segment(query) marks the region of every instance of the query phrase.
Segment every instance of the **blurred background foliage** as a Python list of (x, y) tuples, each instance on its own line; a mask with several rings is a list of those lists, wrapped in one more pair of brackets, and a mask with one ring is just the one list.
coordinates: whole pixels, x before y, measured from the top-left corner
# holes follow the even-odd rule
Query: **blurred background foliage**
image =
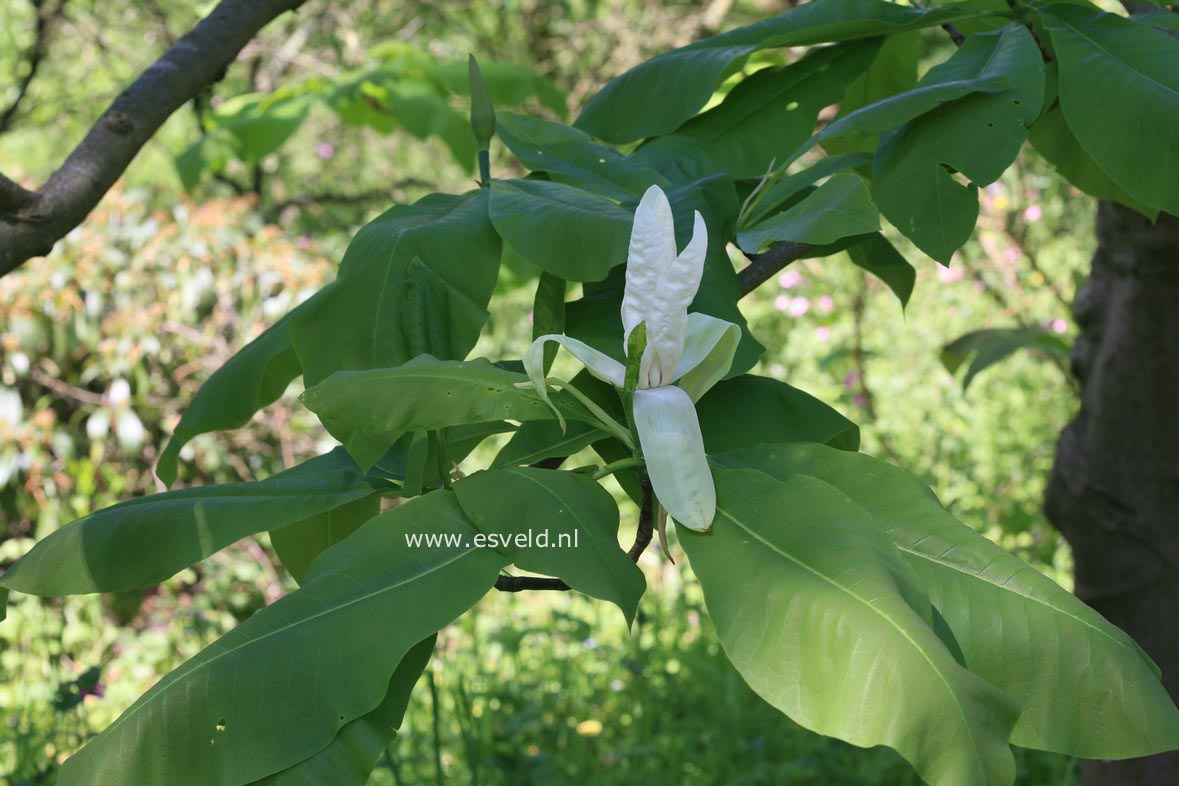
[[(445, 77), (471, 53), (504, 69), (515, 106), (547, 117), (570, 116), (606, 80), (654, 53), (785, 8), (778, 0), (715, 0), (704, 4), (650, 0), (499, 0), (495, 2), (359, 0), (345, 3), (314, 2), (268, 27), (213, 89), (168, 121), (93, 216), (51, 254), (0, 280), (0, 565), (9, 565), (38, 538), (85, 513), (157, 488), (149, 468), (196, 387), (235, 351), (329, 279), (354, 228), (392, 202), (471, 187), (473, 161), (447, 114), (464, 117), (463, 86)], [(741, 304), (767, 348), (760, 372), (787, 380), (839, 408), (864, 428), (864, 449), (919, 474), (957, 516), (1067, 585), (1070, 563), (1066, 547), (1043, 519), (1041, 501), (1055, 438), (1076, 405), (1062, 359), (1050, 352), (1019, 352), (964, 387), (939, 360), (944, 344), (979, 328), (1020, 328), (1072, 342), (1068, 307), (1092, 250), (1092, 206), (1031, 153), (982, 195), (983, 212), (975, 239), (944, 268), (892, 237), (919, 269), (907, 312), (884, 287), (839, 257), (796, 263)], [(399, 736), (373, 778), (380, 784), (670, 783), (916, 785), (909, 767), (887, 749), (865, 752), (800, 730), (754, 696), (723, 660), (691, 573), (651, 551), (642, 560), (651, 585), (632, 633), (609, 607), (561, 594), (491, 596), (444, 634)], [(265, 542), (238, 544), (147, 592), (56, 600), (17, 597), (0, 629), (0, 777), (13, 784), (52, 783), (56, 765), (169, 669), (292, 586)], [(0, 164), (32, 185), (47, 176), (108, 102), (195, 21), (207, 3), (182, 1), (0, 0)], [(183, 451), (183, 482), (198, 484), (264, 477), (324, 450), (330, 443), (291, 392), (241, 430), (198, 438)], [(530, 340), (530, 291), (506, 271), (479, 354), (517, 357)], [(1020, 784), (1075, 784), (1075, 761), (1038, 753), (1021, 757)], [(244, 153), (233, 124), (274, 100), (291, 102), (299, 122), (248, 130), (263, 141)], [(37, 38), (37, 14), (47, 21), (43, 56), (13, 112)], [(501, 177), (523, 171), (496, 145), (492, 170)], [(949, 44), (930, 36), (927, 51)]]

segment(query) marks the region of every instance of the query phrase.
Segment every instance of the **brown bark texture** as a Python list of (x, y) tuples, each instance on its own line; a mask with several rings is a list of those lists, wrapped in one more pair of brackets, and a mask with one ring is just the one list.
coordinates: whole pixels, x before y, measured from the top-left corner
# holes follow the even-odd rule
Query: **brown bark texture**
[[(1081, 385), (1081, 410), (1061, 435), (1045, 501), (1047, 516), (1069, 541), (1075, 556), (1077, 596), (1135, 638), (1162, 670), (1164, 683), (1173, 698), (1179, 698), (1179, 218), (1163, 214), (1155, 224), (1132, 210), (1111, 202), (1100, 203), (1097, 218), (1098, 245), (1088, 280), (1077, 294), (1074, 310), (1081, 333), (1073, 349), (1072, 368)], [(1083, 786), (1179, 786), (1179, 752), (1120, 762), (1086, 762), (1083, 769)]]

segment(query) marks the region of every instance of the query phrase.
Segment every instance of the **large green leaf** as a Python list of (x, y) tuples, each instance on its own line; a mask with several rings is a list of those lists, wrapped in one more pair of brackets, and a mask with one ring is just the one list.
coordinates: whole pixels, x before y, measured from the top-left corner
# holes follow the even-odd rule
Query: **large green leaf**
[(294, 523), (270, 530), (271, 545), (284, 566), (296, 581), (302, 582), (316, 557), (322, 552), (349, 536), (368, 520), (380, 513), (380, 498), (369, 495)]
[(1085, 6), (1058, 4), (1041, 11), (1039, 15), (1049, 33), (1059, 64), (1059, 100), (1066, 122), (1090, 157), (1120, 188), (1149, 207), (1179, 215), (1179, 189), (1174, 185), (1179, 168), (1179, 40), (1147, 25)]
[[(985, 77), (1005, 78), (1013, 84), (1012, 89), (997, 93), (977, 93), (947, 103), (882, 136), (872, 175), (872, 194), (882, 214), (926, 253), (944, 264), (971, 235), (978, 213), (977, 187), (995, 181), (1014, 160), (1027, 136), (1027, 129), (1040, 113), (1044, 90), (1044, 74), (1041, 54), (1029, 30), (1014, 23), (998, 31), (971, 35), (950, 59), (929, 71), (918, 85), (917, 91), (928, 85), (976, 80)], [(950, 172), (959, 172), (971, 182), (962, 186)], [(849, 123), (858, 112), (843, 119)]]
[(595, 143), (584, 131), (553, 121), (501, 112), (497, 115), (496, 135), (529, 170), (546, 173), (550, 179), (620, 201), (640, 196), (651, 184), (668, 185), (668, 181), (662, 174), (633, 157), (627, 157), (610, 147)]
[(515, 467), (477, 473), (454, 484), (454, 494), (468, 518), (486, 537), (499, 536), (498, 547), (518, 568), (560, 577), (574, 589), (618, 605), (629, 624), (633, 619), (646, 584), (642, 573), (618, 545), (619, 510), (609, 493), (586, 475), (565, 471)]
[(746, 374), (718, 383), (697, 404), (697, 411), (706, 449), (710, 454), (721, 453), (758, 444), (801, 441), (823, 443), (842, 449), (857, 450), (859, 445), (859, 430), (857, 426), (823, 402), (798, 389), (774, 379)]
[[(420, 343), (428, 340), (449, 348), (449, 359), (461, 359), (474, 346), (486, 317), (486, 307), (495, 285), (501, 252), (499, 239), (487, 217), (487, 191), (481, 188), (462, 197), (433, 194), (412, 205), (396, 206), (362, 228), (353, 239), (341, 263), (337, 282), (307, 304), (289, 330), (309, 387), (338, 371), (393, 367), (424, 351)], [(424, 323), (436, 323), (431, 329), (444, 331), (444, 338), (426, 338)]]
[(738, 245), (747, 253), (760, 253), (774, 243), (788, 241), (818, 245), (829, 244), (846, 237), (875, 232), (880, 228), (879, 215), (864, 180), (856, 174), (843, 172), (833, 176), (804, 198), (784, 211), (773, 215), (737, 234)]
[[(373, 519), (320, 557), (300, 589), (257, 613), (164, 678), (63, 765), (59, 786), (168, 783), (178, 786), (214, 786), (247, 783), (291, 767), (327, 747), (347, 724), (374, 710), (386, 695), (394, 672), (413, 646), (455, 619), (490, 589), (507, 559), (497, 551), (473, 547), (474, 531), (449, 491), (439, 491), (414, 499)], [(432, 545), (411, 545), (408, 536), (427, 533), (441, 538)]]
[(413, 689), (424, 670), (433, 651), (436, 637), (432, 635), (410, 650), (398, 665), (391, 678), (385, 698), (375, 709), (342, 727), (334, 740), (324, 749), (294, 766), (257, 781), (249, 786), (366, 786), (380, 754), (388, 747), (401, 723)]
[(1179, 747), (1179, 713), (1160, 682), (1157, 670), (1131, 638), (1048, 578), (956, 520), (939, 503), (926, 486), (908, 473), (865, 455), (832, 450), (821, 445), (768, 445), (712, 459), (725, 466), (758, 469), (782, 481), (797, 474), (817, 477), (833, 485), (871, 513), (901, 552), (953, 633), (968, 668), (1002, 688), (1022, 703), (1023, 711), (1011, 737), (1014, 744), (1090, 758), (1122, 758), (1147, 755)]
[(388, 484), (365, 476), (344, 451), (339, 449), (261, 481), (189, 488), (136, 498), (92, 514), (48, 535), (0, 578), (0, 585), (13, 590), (45, 596), (130, 590), (155, 584), (240, 539), (261, 531), (286, 526), (374, 494)]
[(514, 465), (531, 464), (553, 457), (570, 456), (606, 436), (604, 432), (587, 423), (569, 422), (563, 431), (556, 420), (538, 420), (522, 424), (510, 440), (498, 453), (492, 466), (497, 468)]
[(872, 60), (879, 46), (879, 40), (816, 49), (798, 62), (785, 66), (762, 69), (738, 83), (719, 105), (692, 119), (672, 134), (655, 138), (638, 150), (632, 157), (656, 167), (677, 182), (694, 180), (723, 171), (735, 179), (759, 177), (764, 174), (774, 158), (781, 160), (811, 136), (819, 113), (823, 108), (840, 102), (850, 85)]
[(495, 228), (507, 245), (540, 269), (570, 281), (598, 281), (605, 277), (611, 268), (626, 262), (633, 212), (604, 197), (569, 185), (538, 180), (494, 181), (491, 188), (490, 215)]
[(846, 250), (849, 257), (856, 266), (872, 274), (884, 282), (897, 297), (903, 308), (907, 305), (916, 281), (916, 272), (914, 268), (882, 233), (873, 233), (850, 245)]
[(969, 360), (968, 368), (962, 380), (963, 390), (967, 389), (977, 374), (1022, 349), (1032, 350), (1064, 360), (1070, 357), (1070, 345), (1057, 336), (1040, 330), (1025, 328), (993, 328), (968, 332), (944, 346), (940, 354), (942, 365), (953, 375)]
[[(433, 430), (454, 426), (510, 420), (524, 421), (554, 418), (554, 413), (528, 382), (527, 375), (503, 370), (482, 359), (467, 361), (441, 361), (429, 356), (422, 356), (395, 368), (338, 373), (302, 394), (305, 405), (329, 424), (372, 435), (399, 434), (407, 432)], [(575, 407), (563, 408), (563, 414), (574, 419), (584, 419), (583, 412)], [(566, 399), (556, 394), (553, 399), (561, 407)]]
[(612, 81), (590, 100), (574, 125), (593, 135), (616, 145), (672, 132), (704, 106), (723, 79), (739, 69), (751, 53), (767, 48), (788, 47), (875, 37), (946, 23), (979, 15), (960, 6), (945, 6), (929, 10), (912, 8), (881, 0), (817, 0), (763, 21), (705, 39), (648, 60)]
[[(911, 89), (916, 84), (920, 54), (920, 32), (915, 31), (888, 36), (884, 40), (871, 64), (850, 87), (845, 98), (840, 103), (836, 121), (855, 111)], [(828, 140), (824, 142), (824, 147), (829, 154), (845, 154), (855, 152), (870, 153), (875, 151), (877, 140), (873, 137), (856, 139)]]
[(911, 570), (872, 516), (836, 488), (820, 480), (796, 473), (783, 482), (753, 469), (714, 469), (718, 502), (712, 535), (679, 530), (680, 541), (701, 584), (709, 612), (728, 658), (756, 692), (803, 727), (862, 746), (888, 745), (905, 756), (930, 786), (1009, 786), (1016, 768), (1008, 740), (1019, 710), (1015, 700), (958, 663), (950, 646), (934, 632), (931, 602), (913, 582)]
[(156, 473), (167, 486), (176, 479), (178, 458), (184, 445), (194, 437), (212, 431), (238, 428), (246, 424), (256, 412), (279, 398), (291, 382), (303, 372), (292, 346), (287, 327), (294, 313), (274, 324), (227, 361), (201, 386), (193, 400), (186, 408), (156, 466)]

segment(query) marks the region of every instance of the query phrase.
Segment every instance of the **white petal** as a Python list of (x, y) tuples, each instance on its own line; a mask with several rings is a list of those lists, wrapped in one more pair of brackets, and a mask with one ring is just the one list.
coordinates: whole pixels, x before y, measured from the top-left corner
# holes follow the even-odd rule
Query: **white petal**
[(552, 404), (548, 397), (545, 381), (544, 360), (544, 347), (549, 342), (554, 342), (563, 347), (581, 361), (592, 375), (617, 387), (623, 387), (625, 383), (625, 366), (607, 355), (577, 339), (558, 334), (546, 334), (535, 339), (522, 358), (525, 371), (533, 385), (544, 400), (553, 408), (564, 428), (563, 416)]
[(677, 522), (693, 530), (705, 531), (711, 528), (716, 508), (715, 489), (705, 453), (695, 407), (685, 391), (674, 386), (635, 390), (633, 402), (634, 420), (653, 490), (660, 502)]
[(707, 229), (698, 210), (694, 215), (693, 237), (682, 253), (672, 261), (660, 278), (652, 310), (647, 323), (648, 346), (653, 347), (655, 354), (648, 377), (650, 387), (669, 384), (675, 379), (675, 371), (682, 355), (686, 329), (687, 309), (699, 288), (707, 246)]
[(635, 326), (647, 319), (653, 305), (659, 281), (663, 273), (676, 257), (674, 222), (670, 204), (663, 190), (653, 184), (645, 193), (636, 209), (628, 253), (625, 290), (622, 305), (623, 336), (628, 336)]
[(674, 374), (677, 386), (683, 389), (693, 401), (697, 401), (729, 372), (741, 337), (739, 325), (700, 313), (687, 314), (685, 343), (683, 355)]

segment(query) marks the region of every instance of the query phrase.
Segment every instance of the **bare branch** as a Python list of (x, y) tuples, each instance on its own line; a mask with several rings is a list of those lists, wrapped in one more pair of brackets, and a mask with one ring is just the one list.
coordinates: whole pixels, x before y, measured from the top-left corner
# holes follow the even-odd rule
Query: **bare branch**
[(9, 105), (0, 115), (0, 133), (7, 131), (10, 127), (22, 102), (25, 98), (42, 62), (46, 55), (53, 23), (62, 16), (66, 0), (57, 0), (45, 11), (45, 0), (34, 0), (33, 4), (36, 16), (34, 31), (34, 40), (24, 58), (27, 64), (26, 71), (17, 85), (17, 91)]
[(810, 244), (791, 242), (774, 243), (766, 252), (759, 254), (747, 254), (751, 264), (738, 273), (741, 296), (747, 295), (779, 271), (794, 261), (807, 258), (814, 246)]
[(56, 242), (85, 219), (161, 125), (173, 113), (223, 76), (224, 72), (258, 31), (282, 13), (298, 8), (306, 0), (221, 0), (217, 7), (117, 97), (50, 179), (19, 206), (12, 205), (7, 177), (0, 185), (0, 190), (9, 202), (0, 202), (0, 275), (6, 274), (33, 257), (47, 254)]

